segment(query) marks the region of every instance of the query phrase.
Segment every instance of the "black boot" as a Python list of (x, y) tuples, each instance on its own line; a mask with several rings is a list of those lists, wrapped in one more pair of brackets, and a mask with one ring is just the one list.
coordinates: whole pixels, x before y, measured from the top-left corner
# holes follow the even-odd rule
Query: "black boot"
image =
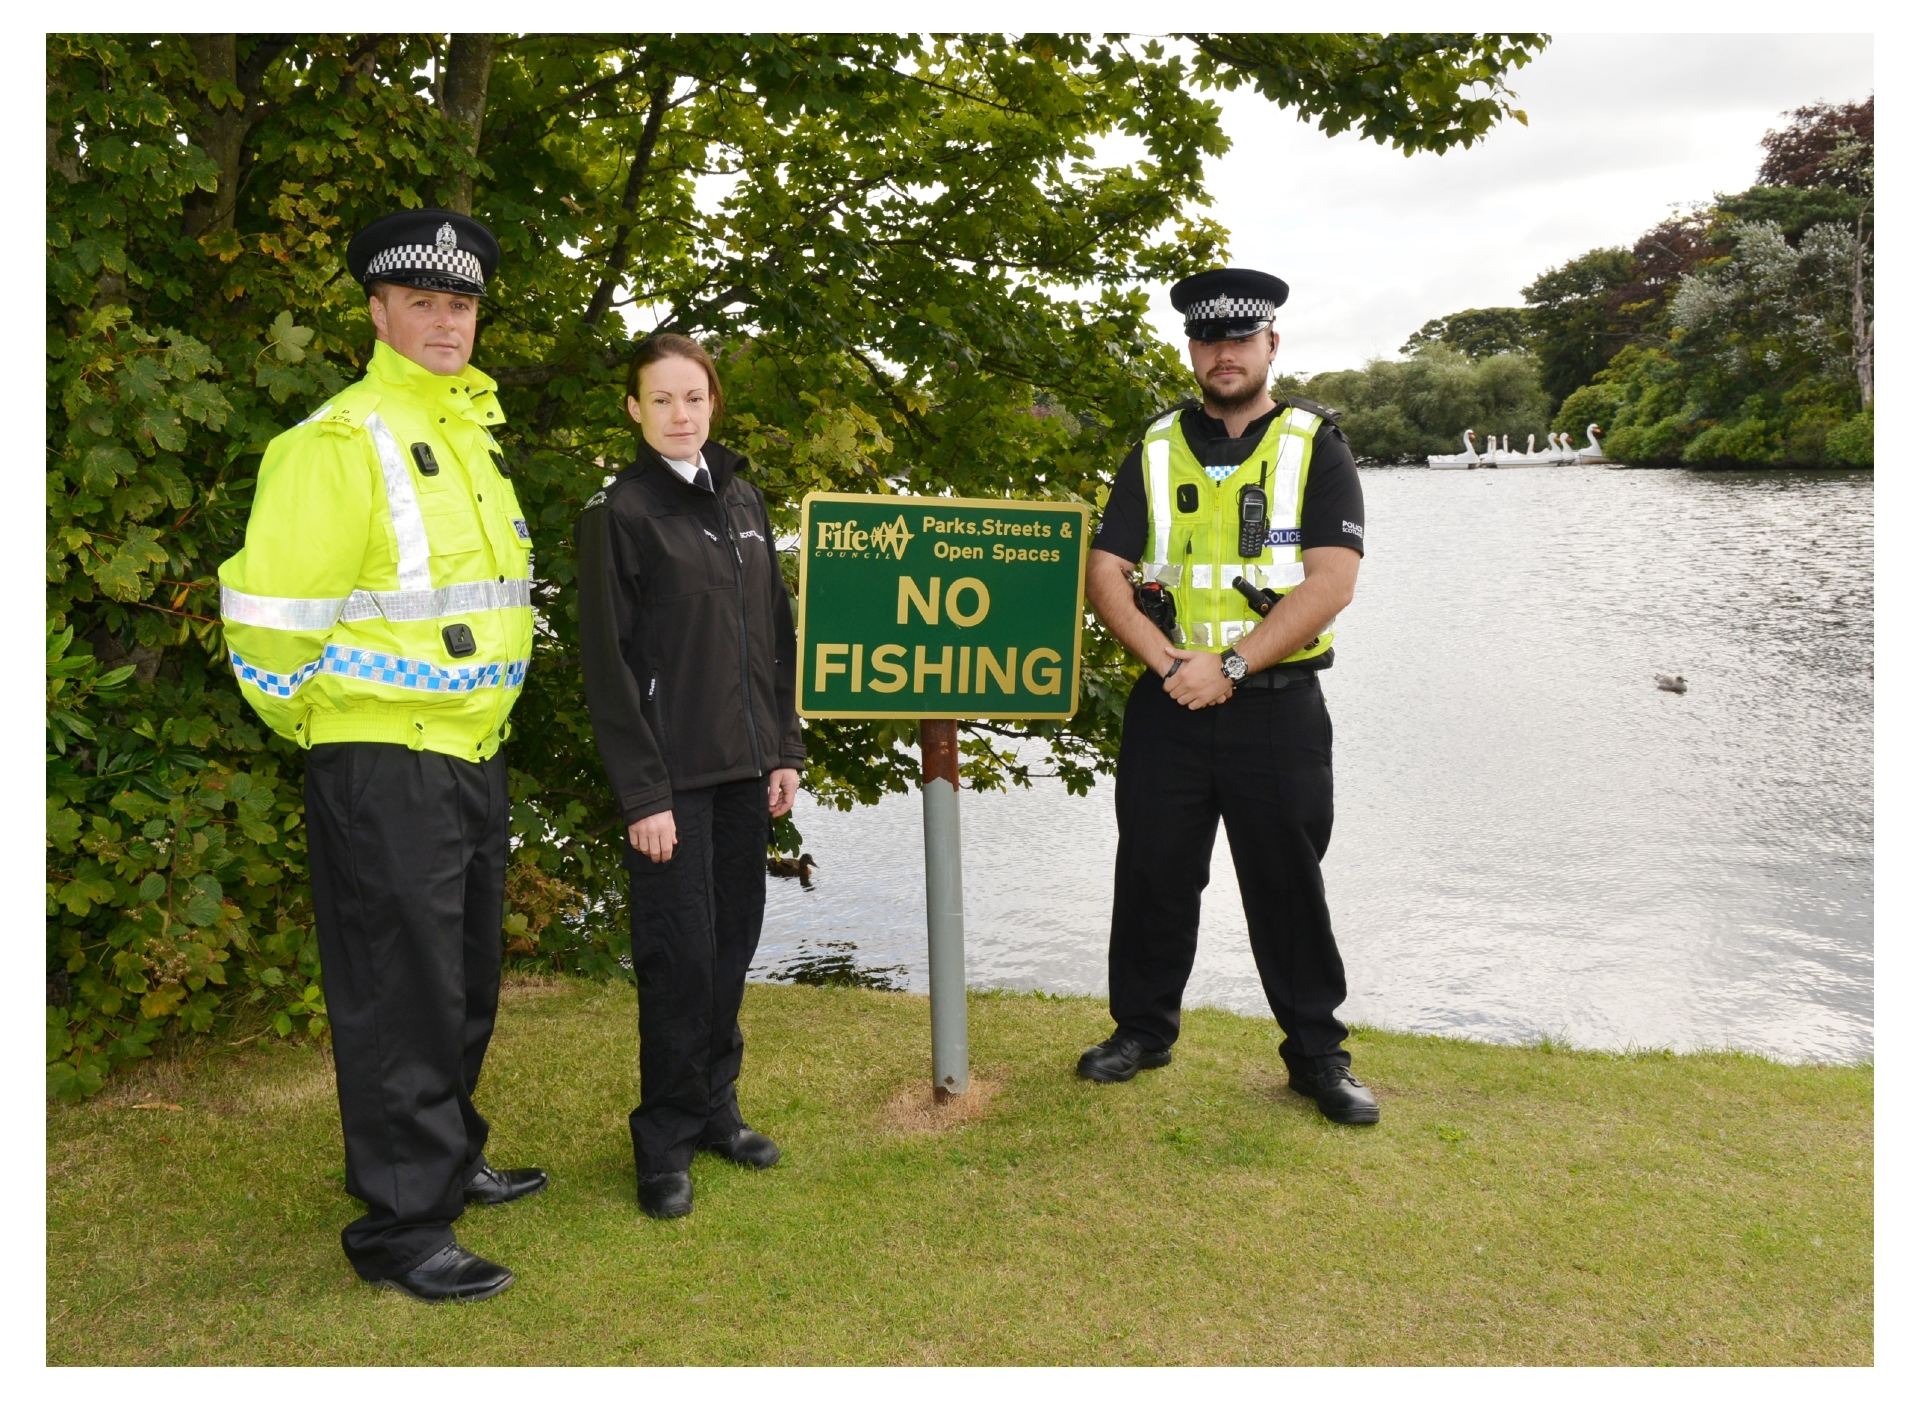
[(716, 1154), (736, 1164), (757, 1169), (770, 1168), (778, 1162), (782, 1152), (771, 1139), (742, 1125), (727, 1138), (704, 1142), (699, 1145), (701, 1150)]
[(1147, 1050), (1133, 1036), (1117, 1033), (1100, 1044), (1087, 1050), (1079, 1059), (1077, 1070), (1078, 1076), (1103, 1083), (1128, 1082), (1139, 1070), (1165, 1067), (1172, 1059), (1170, 1049)]
[(494, 1169), (483, 1160), (478, 1170), (464, 1187), (464, 1200), (470, 1204), (487, 1205), (500, 1205), (540, 1192), (548, 1186), (549, 1179), (545, 1171), (536, 1168), (501, 1170)]
[(639, 1204), (646, 1214), (657, 1219), (672, 1219), (690, 1214), (692, 1207), (692, 1188), (690, 1175), (684, 1171), (640, 1175), (638, 1183)]
[(1376, 1124), (1380, 1116), (1379, 1106), (1371, 1091), (1354, 1077), (1346, 1065), (1334, 1065), (1317, 1072), (1290, 1072), (1289, 1087), (1294, 1092), (1315, 1100), (1322, 1114), (1333, 1122), (1354, 1125)]
[(375, 1282), (423, 1302), (433, 1303), (478, 1301), (497, 1295), (514, 1282), (514, 1274), (504, 1267), (474, 1254), (455, 1244), (450, 1244), (401, 1276)]

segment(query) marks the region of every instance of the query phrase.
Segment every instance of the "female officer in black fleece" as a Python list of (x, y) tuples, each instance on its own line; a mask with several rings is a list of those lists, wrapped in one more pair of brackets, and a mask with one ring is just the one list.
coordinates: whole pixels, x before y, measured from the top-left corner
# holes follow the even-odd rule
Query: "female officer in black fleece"
[(795, 705), (795, 628), (764, 501), (739, 474), (746, 460), (706, 438), (723, 400), (711, 357), (691, 339), (663, 333), (643, 342), (629, 370), (627, 408), (642, 438), (635, 461), (590, 502), (577, 526), (581, 657), (596, 742), (626, 828), (633, 960), (639, 988), (641, 1101), (630, 1117), (641, 1208), (653, 1217), (678, 1217), (692, 1210), (691, 1159), (702, 1148), (750, 1168), (772, 1167), (780, 1149), (744, 1124), (734, 1091), (744, 1048), (737, 1015), (763, 920), (769, 823), (792, 807), (806, 753)]

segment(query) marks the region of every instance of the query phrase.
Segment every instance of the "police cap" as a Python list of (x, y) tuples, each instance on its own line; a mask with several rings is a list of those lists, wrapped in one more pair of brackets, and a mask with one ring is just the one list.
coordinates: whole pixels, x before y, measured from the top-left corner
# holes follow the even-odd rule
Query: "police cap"
[(1171, 289), (1171, 302), (1185, 317), (1185, 332), (1190, 339), (1206, 342), (1235, 339), (1253, 334), (1270, 326), (1276, 309), (1288, 299), (1288, 285), (1277, 277), (1253, 270), (1228, 268), (1199, 273), (1179, 281)]
[(500, 246), (485, 225), (468, 216), (435, 207), (402, 211), (382, 217), (359, 232), (348, 246), (348, 265), (353, 277), (369, 289), (378, 281), (428, 290), (481, 296), (500, 261)]

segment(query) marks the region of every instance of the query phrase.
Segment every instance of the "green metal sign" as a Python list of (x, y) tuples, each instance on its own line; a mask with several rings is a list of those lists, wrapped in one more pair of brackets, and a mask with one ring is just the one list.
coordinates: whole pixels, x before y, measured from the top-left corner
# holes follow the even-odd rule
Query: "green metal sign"
[(801, 503), (799, 712), (809, 718), (1068, 719), (1077, 705), (1088, 509), (1077, 504), (811, 493)]

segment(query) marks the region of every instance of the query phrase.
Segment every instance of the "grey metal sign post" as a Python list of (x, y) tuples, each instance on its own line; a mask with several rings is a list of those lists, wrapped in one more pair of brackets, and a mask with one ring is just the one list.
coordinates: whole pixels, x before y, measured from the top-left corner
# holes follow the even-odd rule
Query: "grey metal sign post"
[(921, 720), (922, 780), (934, 1096), (937, 1103), (965, 1093), (969, 1083), (962, 870), (958, 794), (957, 722), (950, 719)]
[(1089, 509), (1083, 503), (809, 493), (801, 510), (798, 710), (805, 718), (920, 721), (934, 1093), (937, 1103), (967, 1092), (969, 1081), (956, 719), (1064, 721), (1077, 708)]

